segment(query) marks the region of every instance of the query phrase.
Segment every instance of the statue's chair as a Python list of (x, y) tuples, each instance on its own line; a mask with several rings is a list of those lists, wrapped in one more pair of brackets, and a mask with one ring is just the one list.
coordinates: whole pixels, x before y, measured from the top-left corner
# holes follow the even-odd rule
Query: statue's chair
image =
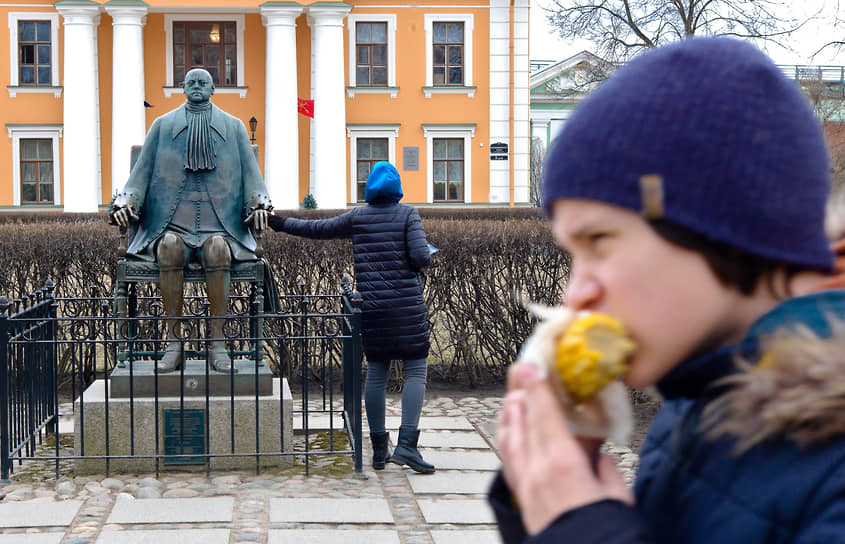
[[(138, 317), (138, 306), (137, 285), (144, 283), (159, 283), (160, 271), (158, 264), (133, 258), (127, 255), (129, 231), (121, 226), (118, 253), (117, 278), (114, 305), (117, 317), (130, 319), (118, 322), (119, 333), (118, 365), (123, 366), (127, 360), (152, 359), (159, 359), (163, 353), (165, 341), (161, 341), (157, 353), (147, 350), (134, 350), (135, 342), (126, 340), (135, 339), (144, 342), (143, 338), (136, 338), (137, 334), (138, 321), (132, 318)], [(258, 260), (242, 262), (233, 261), (230, 270), (231, 283), (246, 282), (250, 283), (249, 294), (249, 330), (250, 346), (247, 351), (229, 351), (232, 357), (244, 356), (256, 362), (261, 362), (263, 353), (263, 319), (265, 295), (264, 291), (265, 273), (261, 232), (252, 231), (257, 243), (255, 253)], [(186, 287), (193, 282), (205, 282), (204, 270), (200, 263), (191, 262), (184, 268), (184, 283)], [(130, 169), (133, 168), (143, 146), (137, 145), (131, 148)], [(205, 358), (206, 354), (204, 350), (185, 350), (185, 357)], [(258, 159), (258, 145), (252, 145), (253, 151)], [(208, 345), (202, 342), (198, 345)]]

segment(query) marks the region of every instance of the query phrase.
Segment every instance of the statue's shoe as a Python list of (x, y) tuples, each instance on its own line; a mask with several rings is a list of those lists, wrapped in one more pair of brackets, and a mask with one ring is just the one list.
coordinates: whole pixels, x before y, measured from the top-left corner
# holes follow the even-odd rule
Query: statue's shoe
[(211, 362), (211, 367), (216, 371), (226, 373), (237, 373), (238, 371), (224, 346), (220, 343), (216, 342), (212, 342), (209, 358)]
[(156, 366), (159, 373), (163, 373), (172, 372), (180, 368), (182, 361), (182, 343), (177, 341), (172, 341), (168, 343), (162, 359), (157, 362)]

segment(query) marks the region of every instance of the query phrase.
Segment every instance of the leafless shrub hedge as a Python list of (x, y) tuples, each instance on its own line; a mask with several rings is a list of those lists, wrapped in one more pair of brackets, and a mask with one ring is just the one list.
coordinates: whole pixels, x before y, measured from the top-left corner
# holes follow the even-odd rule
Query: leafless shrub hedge
[[(430, 374), (433, 380), (471, 385), (500, 382), (510, 361), (514, 359), (533, 322), (522, 305), (527, 299), (553, 305), (559, 298), (562, 284), (568, 273), (569, 257), (554, 245), (548, 225), (536, 210), (526, 208), (517, 210), (473, 209), (483, 218), (453, 218), (441, 209), (445, 217), (436, 218), (423, 214), (428, 241), (439, 249), (425, 273), (425, 297), (428, 305), (432, 337)], [(19, 221), (4, 214), (6, 221), (0, 220), (0, 293), (12, 298), (37, 289), (50, 277), (55, 281), (57, 297), (88, 296), (93, 285), (102, 293), (112, 293), (116, 274), (117, 229), (106, 224), (104, 214), (81, 214), (72, 218), (61, 214), (44, 214), (37, 220)], [(340, 276), (352, 273), (351, 243), (346, 240), (317, 241), (269, 232), (264, 238), (265, 256), (271, 263), (281, 295), (300, 293), (299, 283), (304, 280), (306, 293), (338, 293)], [(323, 210), (296, 213), (301, 217), (319, 216)]]

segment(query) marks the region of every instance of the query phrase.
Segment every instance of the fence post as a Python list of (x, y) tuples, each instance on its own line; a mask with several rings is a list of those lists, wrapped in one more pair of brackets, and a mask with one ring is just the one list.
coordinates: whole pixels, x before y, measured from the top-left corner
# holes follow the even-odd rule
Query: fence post
[(8, 329), (8, 312), (11, 302), (4, 296), (0, 296), (0, 483), (10, 483), (9, 477), (11, 465), (9, 454), (9, 406), (8, 383), (8, 344), (9, 340)]
[(352, 372), (353, 420), (355, 451), (354, 470), (358, 473), (362, 473), (362, 381), (361, 377), (362, 365), (361, 315), (363, 298), (359, 292), (354, 291), (351, 299), (352, 307), (352, 314), (350, 319), (352, 328)]

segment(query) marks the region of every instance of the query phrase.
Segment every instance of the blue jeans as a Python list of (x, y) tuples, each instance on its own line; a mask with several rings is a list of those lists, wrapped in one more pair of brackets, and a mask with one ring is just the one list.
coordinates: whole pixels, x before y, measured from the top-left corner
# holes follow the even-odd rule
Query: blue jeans
[[(402, 408), (401, 426), (409, 430), (417, 430), (425, 393), (425, 387), (427, 376), (427, 359), (403, 360), (403, 366), (405, 381), (402, 392), (401, 404)], [(365, 386), (365, 408), (371, 433), (378, 433), (385, 432), (385, 412), (386, 390), (389, 367), (389, 361), (368, 361)]]

